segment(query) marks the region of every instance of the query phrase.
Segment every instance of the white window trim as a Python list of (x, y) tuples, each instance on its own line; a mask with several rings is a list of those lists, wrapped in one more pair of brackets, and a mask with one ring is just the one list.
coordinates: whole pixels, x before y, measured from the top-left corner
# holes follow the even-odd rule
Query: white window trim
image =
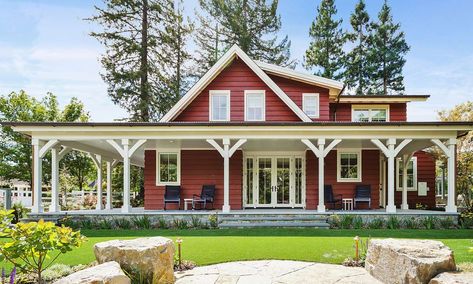
[(373, 109), (386, 109), (386, 122), (389, 122), (390, 120), (390, 104), (376, 105), (371, 104), (371, 105), (365, 104), (367, 105), (361, 104), (358, 105), (352, 105), (351, 116), (351, 118), (352, 122), (356, 122), (355, 117), (354, 111), (357, 110), (364, 109), (368, 109), (369, 111), (369, 121), (370, 123), (372, 118), (371, 111)]
[[(244, 120), (247, 121), (264, 121), (266, 120), (265, 113), (266, 103), (266, 99), (265, 90), (245, 90), (244, 93)], [(262, 115), (262, 119), (260, 120), (248, 120), (247, 115), (247, 95), (251, 95), (257, 94), (263, 96)]]
[[(158, 149), (160, 150), (156, 150), (156, 186), (175, 185), (180, 185), (181, 181), (181, 150), (179, 149)], [(160, 154), (177, 154), (177, 181), (175, 182), (161, 182), (160, 179)]]
[[(361, 149), (337, 149), (337, 182), (362, 182), (362, 153)], [(355, 179), (351, 178), (342, 178), (340, 174), (341, 166), (341, 154), (355, 154), (358, 156), (357, 163), (358, 174), (358, 178)]]
[[(417, 191), (417, 157), (412, 157), (411, 159), (413, 162), (413, 187), (407, 187), (407, 191)], [(403, 173), (399, 173), (400, 165), (400, 163), (403, 161), (399, 158), (397, 158), (396, 161), (396, 191), (402, 191), (403, 189), (403, 185), (399, 183), (399, 175)]]
[[(230, 105), (231, 101), (230, 96), (230, 90), (210, 90), (209, 93), (209, 121), (230, 121)], [(214, 96), (215, 95), (223, 95), (227, 96), (228, 103), (227, 104), (227, 115), (226, 119), (220, 120), (214, 120), (212, 114), (212, 108), (213, 110), (212, 103), (212, 96)]]
[[(304, 113), (311, 118), (319, 118), (320, 116), (320, 97), (319, 93), (303, 93), (302, 96), (302, 106)], [(306, 97), (316, 97), (317, 105), (316, 115), (309, 115), (306, 113), (305, 104)]]

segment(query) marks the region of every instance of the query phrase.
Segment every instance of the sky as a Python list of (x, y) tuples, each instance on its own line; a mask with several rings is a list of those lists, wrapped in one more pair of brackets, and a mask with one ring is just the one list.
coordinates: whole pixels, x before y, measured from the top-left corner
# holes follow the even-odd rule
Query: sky
[[(62, 106), (73, 97), (77, 97), (83, 102), (90, 113), (93, 121), (111, 121), (128, 117), (125, 111), (112, 103), (106, 92), (106, 85), (99, 75), (103, 71), (98, 59), (105, 49), (88, 34), (97, 27), (83, 19), (94, 14), (94, 5), (102, 1), (80, 0), (0, 0), (0, 95), (5, 95), (13, 91), (25, 90), (29, 94), (41, 99), (48, 91), (54, 93)], [(389, 0), (395, 21), (400, 22), (408, 43), (411, 47), (404, 70), (406, 94), (428, 94), (432, 97), (426, 102), (411, 103), (408, 108), (408, 120), (413, 121), (432, 121), (437, 119), (436, 111), (450, 108), (457, 104), (473, 99), (473, 25), (470, 15), (473, 10), (473, 0)], [(309, 28), (316, 15), (316, 8), (321, 0), (280, 0), (278, 9), (282, 22), (281, 36), (288, 35), (291, 42), (291, 56), (301, 62), (310, 40), (308, 34)], [(343, 19), (343, 27), (349, 30), (349, 17), (354, 9), (357, 0), (336, 0), (339, 17)], [(366, 0), (366, 5), (371, 18), (376, 18), (383, 1), (379, 0)], [(197, 5), (197, 0), (183, 0), (185, 12), (192, 18)], [(298, 70), (303, 72), (303, 68), (299, 63)]]

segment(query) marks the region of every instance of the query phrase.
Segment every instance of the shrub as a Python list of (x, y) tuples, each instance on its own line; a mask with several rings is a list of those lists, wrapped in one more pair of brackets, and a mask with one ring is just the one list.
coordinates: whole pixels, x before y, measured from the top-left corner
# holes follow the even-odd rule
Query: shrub
[(68, 275), (73, 273), (74, 272), (73, 268), (67, 265), (63, 264), (55, 264), (50, 267), (44, 270), (43, 275), (42, 275), (44, 280), (47, 281), (52, 281)]
[(164, 218), (160, 217), (158, 219), (158, 227), (162, 229), (168, 229), (169, 227), (168, 223)]
[(214, 228), (218, 228), (218, 218), (217, 214), (211, 214), (213, 215), (209, 215), (208, 219), (209, 221), (210, 227), (216, 229)]
[(81, 229), (93, 229), (97, 226), (96, 225), (92, 220), (88, 218), (84, 218), (79, 221), (79, 225)]
[(132, 221), (136, 228), (141, 229), (150, 229), (151, 227), (151, 223), (150, 218), (146, 215), (144, 215), (140, 217), (134, 217), (132, 220)]
[(354, 217), (351, 215), (341, 215), (340, 222), (340, 227), (343, 229), (350, 229), (352, 226)]
[(131, 229), (132, 225), (130, 220), (126, 218), (116, 218), (118, 219), (114, 219), (115, 227), (126, 230)]
[(362, 217), (360, 216), (355, 216), (353, 219), (353, 228), (356, 229), (362, 229), (364, 224), (363, 221)]
[(449, 229), (453, 227), (454, 227), (455, 224), (451, 216), (446, 218), (440, 218), (439, 220), (439, 224), (441, 228), (445, 229)]
[(21, 221), (19, 220), (27, 216), (27, 212), (28, 214), (31, 210), (25, 207), (20, 203), (16, 203), (14, 204), (13, 204), (12, 208), (14, 216), (12, 222), (14, 224), (15, 224)]
[(113, 224), (112, 221), (109, 220), (105, 218), (101, 220), (97, 223), (99, 229), (111, 229), (113, 228)]
[(387, 224), (387, 228), (392, 229), (399, 229), (400, 227), (400, 221), (398, 217), (396, 216), (390, 216), (387, 221), (386, 226)]
[(423, 218), (421, 222), (422, 222), (423, 226), (427, 229), (435, 229), (437, 227), (438, 221), (438, 217), (434, 216), (428, 216), (424, 218)]
[[(0, 226), (0, 237), (6, 237), (0, 244), (0, 261), (6, 260), (18, 268), (23, 272), (34, 274), (36, 275), (38, 284), (42, 282), (42, 272), (52, 264), (60, 254), (66, 253), (79, 246), (85, 241), (85, 237), (68, 227), (58, 227), (52, 222), (45, 222), (41, 219), (39, 222), (19, 223), (10, 228), (4, 221)], [(3, 221), (14, 218), (11, 215), (12, 211), (0, 211)], [(52, 258), (51, 254), (55, 254)]]
[(471, 228), (473, 227), (473, 212), (462, 212), (459, 219), (459, 224), (462, 229), (466, 229)]
[(408, 218), (403, 219), (402, 223), (403, 227), (404, 227), (408, 229), (417, 229), (419, 226), (419, 224), (416, 218), (412, 217)]
[(380, 229), (384, 227), (385, 220), (381, 218), (374, 218), (368, 223), (368, 227), (371, 229)]
[(201, 228), (202, 228), (202, 222), (199, 216), (192, 215), (191, 218), (191, 227), (196, 229)]
[(180, 219), (176, 218), (177, 219), (173, 219), (173, 227), (177, 229), (187, 229), (189, 227), (188, 222), (188, 221), (184, 219)]
[(335, 214), (331, 216), (330, 216), (328, 221), (330, 225), (330, 228), (335, 229), (341, 228), (340, 227), (340, 216), (336, 214)]

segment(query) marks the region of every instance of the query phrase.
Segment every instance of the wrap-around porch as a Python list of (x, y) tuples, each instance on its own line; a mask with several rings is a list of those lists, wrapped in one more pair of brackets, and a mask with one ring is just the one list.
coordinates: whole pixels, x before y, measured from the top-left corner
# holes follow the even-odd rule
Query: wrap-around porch
[[(33, 213), (43, 212), (41, 196), (41, 160), (51, 150), (51, 183), (52, 199), (49, 212), (59, 212), (58, 165), (60, 160), (68, 151), (75, 150), (89, 153), (98, 170), (106, 163), (106, 194), (102, 190), (103, 179), (101, 169), (97, 171), (97, 199), (96, 214), (105, 213), (112, 209), (111, 178), (111, 169), (119, 162), (123, 163), (123, 207), (119, 209), (123, 213), (133, 212), (130, 203), (130, 164), (145, 168), (145, 209), (160, 209), (166, 185), (175, 184), (184, 188), (192, 188), (192, 194), (199, 192), (199, 187), (211, 181), (216, 184), (216, 203), (223, 213), (238, 210), (262, 207), (266, 208), (305, 209), (309, 212), (327, 212), (325, 191), (318, 185), (332, 185), (334, 195), (341, 193), (347, 197), (354, 195), (357, 184), (366, 184), (365, 175), (376, 177), (370, 180), (373, 209), (381, 208), (387, 213), (396, 213), (396, 195), (401, 199), (399, 206), (401, 210), (416, 209), (409, 205), (409, 164), (416, 152), (432, 146), (438, 146), (448, 159), (448, 200), (444, 211), (452, 213), (457, 211), (455, 200), (455, 148), (458, 129), (448, 123), (442, 127), (425, 125), (390, 125), (382, 128), (360, 124), (339, 125), (330, 127), (323, 127), (314, 124), (258, 126), (226, 125), (158, 124), (105, 125), (86, 125), (43, 127), (28, 130), (32, 138), (33, 151)], [(168, 170), (174, 163), (159, 164), (160, 154), (178, 153), (174, 180), (160, 180), (158, 176), (163, 167)], [(287, 191), (279, 192), (284, 175), (288, 177)], [(16, 125), (17, 130), (26, 132), (27, 125)], [(434, 187), (423, 184), (422, 190), (434, 191)], [(198, 171), (210, 168), (214, 165), (214, 172)], [(209, 153), (218, 158), (206, 158)], [(188, 172), (195, 172), (188, 180)], [(249, 172), (249, 166), (253, 163), (254, 167)], [(195, 156), (189, 154), (200, 152)], [(104, 194), (106, 202), (102, 202)], [(262, 200), (259, 195), (266, 196)]]

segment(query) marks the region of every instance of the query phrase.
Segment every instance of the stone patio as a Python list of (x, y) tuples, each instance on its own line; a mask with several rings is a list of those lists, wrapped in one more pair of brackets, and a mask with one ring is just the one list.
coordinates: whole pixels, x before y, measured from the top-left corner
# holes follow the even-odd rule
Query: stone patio
[(175, 273), (177, 284), (198, 283), (207, 284), (232, 284), (257, 283), (261, 284), (272, 283), (278, 284), (289, 283), (381, 283), (370, 275), (362, 268), (347, 267), (339, 265), (294, 261), (270, 260), (263, 260), (261, 261), (247, 261), (224, 263), (214, 265), (198, 267), (187, 271)]

